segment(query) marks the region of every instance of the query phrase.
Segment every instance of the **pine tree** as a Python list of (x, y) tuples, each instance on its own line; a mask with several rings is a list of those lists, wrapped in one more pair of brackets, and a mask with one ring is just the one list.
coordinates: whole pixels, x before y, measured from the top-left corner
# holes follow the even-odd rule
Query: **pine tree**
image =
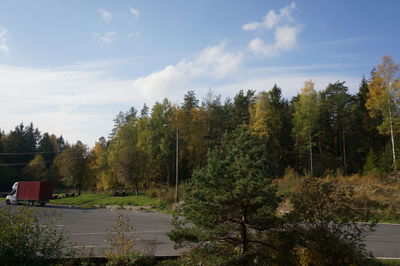
[(279, 199), (275, 194), (276, 190), (271, 184), (272, 179), (268, 174), (264, 157), (264, 148), (255, 137), (244, 127), (240, 127), (231, 135), (225, 135), (221, 149), (217, 149), (209, 153), (207, 165), (194, 173), (192, 178), (185, 187), (185, 203), (183, 212), (187, 222), (194, 226), (186, 227), (177, 221), (175, 230), (170, 233), (170, 237), (178, 243), (191, 243), (215, 245), (220, 252), (226, 251), (229, 255), (240, 249), (241, 259), (247, 262), (257, 245), (269, 245), (258, 238), (260, 233), (274, 226), (275, 212)]

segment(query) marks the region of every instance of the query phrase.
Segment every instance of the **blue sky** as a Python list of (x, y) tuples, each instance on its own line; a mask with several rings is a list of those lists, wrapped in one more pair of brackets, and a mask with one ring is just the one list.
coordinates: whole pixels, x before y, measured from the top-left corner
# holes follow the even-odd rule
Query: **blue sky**
[(396, 62), (400, 61), (400, 37), (397, 13), (400, 8), (400, 1), (235, 1), (221, 0), (185, 1), (181, 0), (157, 1), (110, 1), (79, 0), (59, 1), (44, 0), (32, 1), (13, 0), (0, 2), (0, 129), (8, 131), (21, 122), (28, 123), (32, 122), (44, 132), (62, 134), (71, 143), (80, 140), (92, 146), (100, 136), (107, 136), (113, 125), (112, 119), (120, 111), (126, 111), (133, 105), (139, 110), (144, 103), (150, 106), (166, 97), (178, 105), (188, 90), (194, 90), (200, 101), (210, 89), (223, 97), (232, 97), (241, 89), (269, 90), (276, 82), (281, 88), (285, 97), (289, 98), (298, 93), (305, 80), (313, 79), (317, 89), (324, 89), (330, 82), (345, 81), (351, 93), (355, 93), (363, 75), (368, 76), (373, 66), (379, 64), (383, 54), (391, 55)]

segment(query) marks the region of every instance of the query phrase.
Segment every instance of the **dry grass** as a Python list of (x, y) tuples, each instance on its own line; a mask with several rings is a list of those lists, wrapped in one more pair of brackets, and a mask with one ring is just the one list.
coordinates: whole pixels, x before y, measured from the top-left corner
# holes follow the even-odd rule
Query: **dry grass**
[[(359, 207), (366, 208), (371, 212), (374, 219), (380, 222), (400, 222), (400, 177), (395, 175), (389, 176), (382, 176), (377, 174), (371, 173), (362, 176), (358, 174), (347, 177), (339, 174), (331, 174), (326, 177), (328, 179), (336, 179), (344, 186), (349, 186), (353, 188), (355, 198), (359, 203)], [(287, 198), (293, 191), (295, 191), (297, 186), (303, 182), (304, 177), (300, 177), (295, 174), (294, 171), (289, 169), (283, 178), (274, 181), (278, 188), (278, 193), (286, 198), (282, 203), (278, 209), (278, 214), (283, 214), (291, 209), (291, 205)]]

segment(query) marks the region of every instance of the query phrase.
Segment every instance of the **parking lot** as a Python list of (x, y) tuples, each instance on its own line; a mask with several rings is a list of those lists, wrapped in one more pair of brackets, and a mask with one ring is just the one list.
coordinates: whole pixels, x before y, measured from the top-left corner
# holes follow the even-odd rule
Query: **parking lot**
[[(97, 256), (102, 256), (108, 244), (107, 239), (107, 229), (111, 228), (115, 221), (118, 214), (126, 215), (136, 230), (130, 234), (135, 241), (135, 249), (157, 256), (179, 256), (184, 250), (175, 250), (173, 246), (175, 244), (168, 238), (167, 233), (173, 228), (171, 224), (172, 216), (167, 214), (152, 211), (140, 210), (97, 209), (92, 209), (53, 205), (47, 205), (43, 207), (37, 207), (40, 221), (44, 221), (50, 217), (58, 217), (57, 225), (63, 229), (68, 239), (69, 245), (76, 247), (83, 246), (85, 251), (93, 254)], [(367, 236), (365, 243), (368, 251), (371, 251), (375, 257), (396, 258), (400, 258), (400, 225), (396, 224), (378, 224), (375, 232)], [(0, 206), (4, 206), (5, 202), (1, 202)], [(16, 208), (21, 206), (12, 206)]]
[[(172, 228), (171, 221), (173, 216), (152, 211), (138, 210), (98, 209), (89, 209), (65, 206), (49, 205), (42, 207), (37, 207), (39, 220), (44, 221), (50, 217), (58, 217), (57, 225), (63, 229), (68, 239), (69, 245), (77, 247), (83, 246), (85, 251), (100, 256), (104, 253), (105, 249), (108, 245), (107, 240), (107, 229), (111, 228), (115, 223), (116, 218), (118, 214), (122, 214), (129, 218), (130, 223), (134, 226), (135, 231), (130, 233), (135, 241), (135, 249), (157, 256), (174, 256), (178, 255), (183, 251), (178, 251), (173, 248), (173, 242), (168, 238), (167, 234)], [(13, 208), (17, 208), (21, 206), (13, 206)], [(1, 206), (6, 205), (1, 202)]]

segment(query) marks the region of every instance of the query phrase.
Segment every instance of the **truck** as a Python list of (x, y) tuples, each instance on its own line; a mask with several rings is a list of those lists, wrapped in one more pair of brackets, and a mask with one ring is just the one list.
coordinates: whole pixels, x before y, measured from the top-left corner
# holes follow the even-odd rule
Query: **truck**
[(53, 187), (52, 182), (48, 181), (20, 181), (15, 183), (12, 187), (12, 191), (7, 195), (6, 200), (6, 204), (18, 204), (27, 203), (32, 206), (38, 204), (43, 207), (51, 198), (52, 200), (53, 192)]

